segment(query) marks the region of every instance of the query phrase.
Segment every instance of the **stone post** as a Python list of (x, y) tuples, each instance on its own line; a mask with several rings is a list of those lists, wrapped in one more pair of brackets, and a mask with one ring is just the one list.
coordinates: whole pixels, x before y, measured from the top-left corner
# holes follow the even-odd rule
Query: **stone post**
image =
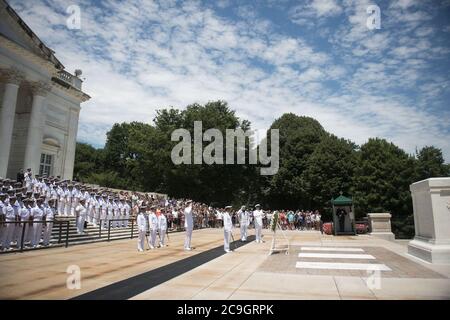
[(412, 197), (414, 213), (415, 233), (415, 238), (408, 245), (408, 253), (414, 256), (429, 262), (439, 264), (450, 264), (450, 178), (432, 178), (414, 183), (410, 186)]
[(368, 218), (370, 230), (370, 235), (376, 237), (385, 239), (390, 241), (395, 240), (395, 236), (392, 232), (391, 227), (391, 213), (367, 213)]

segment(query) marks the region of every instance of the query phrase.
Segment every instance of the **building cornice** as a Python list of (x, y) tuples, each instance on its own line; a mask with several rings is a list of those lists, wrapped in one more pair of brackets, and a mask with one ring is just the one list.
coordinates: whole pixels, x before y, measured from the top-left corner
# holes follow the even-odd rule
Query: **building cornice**
[(28, 49), (24, 48), (0, 34), (0, 46), (6, 48), (28, 61), (41, 67), (42, 67), (52, 75), (56, 74), (59, 70), (55, 66), (53, 63), (28, 50)]
[(80, 103), (86, 102), (86, 101), (90, 100), (91, 97), (87, 94), (71, 86), (69, 86), (63, 85), (54, 81), (52, 81), (52, 87), (56, 88), (73, 97), (80, 101)]
[(1, 68), (0, 66), (0, 81), (17, 85), (20, 85), (25, 79), (25, 74), (19, 70), (15, 68)]

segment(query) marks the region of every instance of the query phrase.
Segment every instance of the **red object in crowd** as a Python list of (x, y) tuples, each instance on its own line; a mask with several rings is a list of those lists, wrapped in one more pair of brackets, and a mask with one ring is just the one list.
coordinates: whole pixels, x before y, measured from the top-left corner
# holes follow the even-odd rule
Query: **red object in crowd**
[(368, 233), (369, 229), (368, 231), (368, 226), (365, 224), (356, 224), (356, 232), (359, 234), (363, 234)]
[(323, 232), (328, 235), (331, 235), (333, 230), (333, 223), (329, 222), (328, 223), (324, 223), (323, 226)]

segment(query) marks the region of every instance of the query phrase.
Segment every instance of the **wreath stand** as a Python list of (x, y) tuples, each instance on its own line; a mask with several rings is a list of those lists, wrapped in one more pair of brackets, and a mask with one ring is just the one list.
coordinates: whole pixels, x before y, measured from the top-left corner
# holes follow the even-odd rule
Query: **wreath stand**
[[(268, 255), (270, 255), (274, 252), (285, 251), (285, 255), (289, 255), (290, 247), (290, 243), (286, 235), (278, 222), (277, 221), (277, 225), (274, 231), (273, 232), (273, 236), (270, 250)], [(278, 228), (281, 232), (282, 236), (287, 244), (286, 246), (286, 243), (283, 247), (279, 246), (277, 248), (276, 244), (276, 240), (277, 230)]]

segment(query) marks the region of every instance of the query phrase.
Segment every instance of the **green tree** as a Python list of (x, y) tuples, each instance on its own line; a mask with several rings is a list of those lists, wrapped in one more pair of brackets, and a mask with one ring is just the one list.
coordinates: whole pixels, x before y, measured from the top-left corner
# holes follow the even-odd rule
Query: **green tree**
[(356, 145), (348, 140), (340, 139), (332, 135), (322, 139), (313, 152), (307, 160), (306, 168), (303, 172), (302, 177), (305, 186), (306, 196), (310, 199), (311, 209), (320, 209), (323, 213), (324, 219), (331, 220), (331, 199), (339, 195), (340, 191), (348, 195), (353, 185), (353, 177), (356, 164)]
[(446, 177), (450, 175), (449, 167), (445, 165), (443, 156), (441, 150), (435, 147), (431, 146), (427, 146), (416, 152), (417, 162), (417, 179), (421, 180), (434, 177)]
[(74, 172), (73, 176), (78, 180), (85, 181), (92, 173), (101, 172), (104, 170), (104, 155), (102, 149), (97, 149), (88, 144), (84, 143), (77, 142), (76, 147), (75, 157)]
[(409, 187), (415, 180), (415, 159), (393, 144), (383, 139), (376, 138), (369, 140), (366, 144), (362, 145), (358, 157), (358, 163), (356, 167), (354, 179), (354, 191), (355, 209), (357, 216), (364, 216), (370, 212), (391, 212), (392, 218), (394, 232), (398, 234), (405, 234), (405, 228), (410, 230), (410, 228), (407, 217), (412, 214), (412, 202)]
[(308, 159), (322, 139), (328, 135), (319, 122), (311, 118), (288, 113), (273, 122), (270, 129), (279, 129), (280, 165), (278, 173), (273, 176), (263, 178), (261, 195), (266, 205), (275, 208), (310, 208), (312, 204), (311, 201), (307, 195), (305, 182), (302, 178), (302, 174), (308, 165)]

